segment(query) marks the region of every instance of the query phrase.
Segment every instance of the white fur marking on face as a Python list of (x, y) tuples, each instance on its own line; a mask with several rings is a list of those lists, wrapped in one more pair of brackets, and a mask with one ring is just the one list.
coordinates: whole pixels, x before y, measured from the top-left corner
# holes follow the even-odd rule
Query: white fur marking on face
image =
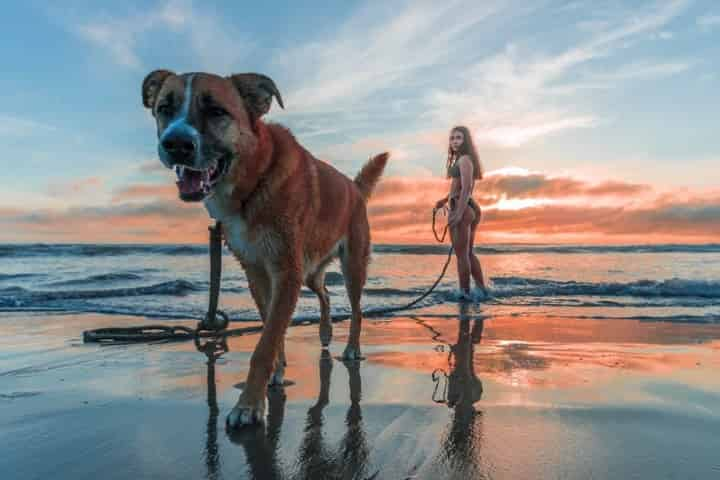
[(195, 74), (190, 74), (186, 79), (185, 89), (183, 103), (180, 111), (176, 117), (168, 126), (163, 134), (163, 136), (169, 131), (179, 126), (183, 123), (187, 123), (187, 118), (192, 97), (192, 82)]
[(158, 146), (160, 159), (168, 168), (172, 167), (173, 162), (163, 147), (163, 142), (170, 134), (177, 134), (186, 136), (192, 139), (196, 149), (196, 155), (193, 163), (196, 168), (202, 168), (204, 165), (202, 149), (202, 138), (198, 131), (193, 126), (188, 123), (188, 116), (193, 94), (192, 89), (192, 83), (195, 75), (191, 74), (185, 80), (185, 89), (183, 101), (180, 111), (177, 115), (168, 125), (163, 132), (160, 137)]

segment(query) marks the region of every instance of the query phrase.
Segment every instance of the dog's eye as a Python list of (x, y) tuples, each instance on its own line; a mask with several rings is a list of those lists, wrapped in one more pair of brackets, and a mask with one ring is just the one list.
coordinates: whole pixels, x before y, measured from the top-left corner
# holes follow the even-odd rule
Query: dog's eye
[(228, 112), (224, 109), (220, 107), (216, 106), (208, 106), (206, 110), (207, 114), (214, 117), (220, 117), (228, 115)]
[(158, 105), (157, 110), (158, 113), (164, 115), (171, 115), (173, 112), (173, 108), (172, 104), (166, 103)]

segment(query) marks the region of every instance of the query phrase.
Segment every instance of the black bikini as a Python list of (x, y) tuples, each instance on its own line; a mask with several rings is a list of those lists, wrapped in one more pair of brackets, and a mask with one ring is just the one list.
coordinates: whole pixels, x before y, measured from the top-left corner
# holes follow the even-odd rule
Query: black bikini
[[(461, 173), (460, 168), (456, 160), (447, 170), (448, 176), (452, 178), (461, 178)], [(468, 203), (471, 207), (476, 213), (477, 218), (479, 219), (481, 215), (481, 210), (480, 208), (471, 196), (468, 199)], [(449, 198), (450, 206), (450, 210), (454, 209), (456, 201), (456, 197)]]

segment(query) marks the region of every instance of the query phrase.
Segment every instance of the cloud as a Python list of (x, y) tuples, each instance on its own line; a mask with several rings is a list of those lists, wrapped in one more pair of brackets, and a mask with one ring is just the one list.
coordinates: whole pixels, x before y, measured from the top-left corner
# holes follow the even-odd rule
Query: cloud
[(62, 183), (54, 183), (48, 186), (48, 194), (52, 197), (64, 198), (70, 196), (76, 196), (85, 194), (90, 190), (97, 190), (103, 187), (104, 179), (97, 177), (89, 177), (70, 182)]
[(0, 114), (0, 138), (5, 137), (21, 137), (33, 135), (43, 132), (56, 131), (56, 127), (32, 120), (8, 115)]
[(80, 36), (98, 47), (108, 50), (115, 62), (122, 66), (133, 68), (137, 68), (141, 67), (141, 62), (135, 50), (138, 35), (148, 28), (148, 23), (143, 22), (143, 25), (135, 25), (132, 23), (125, 24), (116, 22), (114, 23), (93, 23), (79, 26), (76, 31)]
[[(651, 35), (665, 35), (671, 22), (685, 10), (688, 0), (645, 2), (628, 9), (584, 2), (573, 8), (517, 2), (475, 2), (456, 0), (445, 2), (400, 2), (390, 6), (380, 3), (367, 4), (337, 25), (323, 29), (305, 43), (279, 50), (273, 62), (288, 109), (271, 111), (271, 117), (288, 125), (311, 152), (331, 160), (348, 174), (353, 174), (367, 157), (381, 150), (392, 150), (394, 154), (387, 171), (395, 175), (425, 175), (438, 171), (438, 161), (444, 154), (447, 131), (452, 124), (468, 124), (483, 152), (498, 152), (523, 146), (545, 138), (606, 125), (612, 120), (595, 112), (588, 89), (614, 90), (629, 82), (641, 82), (691, 71), (697, 62), (682, 58), (648, 58), (647, 50), (630, 46), (649, 40)], [(567, 40), (559, 47), (543, 34), (529, 36), (521, 27), (529, 22), (547, 23), (550, 13), (561, 11), (568, 23)], [(593, 20), (593, 26), (573, 30), (572, 24), (586, 19)]]
[[(480, 228), (480, 235), (488, 241), (500, 241), (512, 237), (518, 241), (560, 242), (572, 238), (587, 241), (612, 240), (616, 241), (631, 237), (638, 242), (647, 243), (672, 241), (677, 242), (692, 240), (710, 242), (715, 241), (720, 233), (720, 196), (708, 199), (682, 200), (668, 203), (652, 204), (644, 208), (635, 208), (564, 204), (546, 205), (516, 209), (484, 208)], [(429, 205), (413, 205), (394, 209), (388, 208), (370, 209), (373, 234), (378, 241), (391, 241), (413, 243), (433, 242), (430, 226)]]
[(458, 40), (471, 33), (473, 28), (499, 10), (501, 2), (466, 2), (451, 0), (444, 2), (418, 1), (395, 3), (392, 8), (378, 4), (368, 4), (327, 38), (289, 49), (279, 55), (275, 62), (288, 69), (294, 69), (296, 83), (292, 85), (288, 96), (294, 99), (293, 105), (304, 112), (337, 110), (350, 103), (361, 103), (377, 92), (387, 89), (395, 89), (412, 81), (418, 71), (448, 63), (448, 53), (461, 44)]
[(138, 184), (121, 188), (115, 191), (111, 201), (115, 204), (138, 200), (143, 201), (154, 199), (169, 201), (177, 199), (178, 195), (177, 187), (171, 184), (166, 185), (142, 184)]
[(19, 229), (21, 236), (15, 232), (10, 236), (0, 231), (0, 241), (103, 242), (178, 243), (198, 243), (206, 240), (208, 218), (204, 209), (198, 204), (187, 204), (177, 201), (151, 201), (141, 204), (129, 203), (103, 207), (83, 208), (77, 207), (61, 210), (52, 210), (48, 209), (23, 212), (16, 209), (10, 212), (0, 212), (0, 224), (7, 224)]
[[(458, 82), (452, 82), (452, 89), (438, 87), (425, 98), (430, 117), (437, 123), (446, 124), (462, 123), (472, 125), (479, 140), (507, 147), (516, 147), (536, 138), (561, 131), (595, 126), (599, 120), (592, 114), (571, 111), (568, 106), (567, 92), (581, 91), (583, 85), (574, 85), (575, 80), (568, 80), (578, 67), (597, 59), (607, 58), (617, 51), (627, 48), (628, 42), (636, 41), (640, 35), (664, 26), (684, 9), (688, 1), (678, 0), (659, 4), (648, 13), (638, 11), (629, 17), (625, 11), (618, 19), (605, 21), (598, 27), (593, 28), (591, 37), (575, 42), (573, 47), (555, 54), (539, 54), (518, 44), (509, 44), (504, 51), (463, 69), (465, 73)], [(687, 69), (687, 65), (680, 63), (655, 65), (648, 63), (620, 67), (621, 74), (601, 78), (605, 83), (658, 75), (675, 73)]]
[[(473, 196), (481, 205), (499, 206), (501, 201), (514, 200), (558, 200), (566, 202), (589, 204), (597, 204), (604, 199), (609, 199), (616, 203), (628, 204), (636, 197), (645, 198), (653, 193), (652, 187), (648, 185), (609, 180), (601, 182), (591, 183), (583, 180), (565, 176), (550, 176), (546, 174), (529, 172), (522, 174), (509, 169), (505, 171), (489, 172), (482, 181), (477, 182)], [(430, 209), (436, 200), (447, 195), (450, 182), (443, 178), (414, 178), (390, 177), (380, 182), (369, 206), (369, 210), (376, 213), (390, 212), (397, 208), (401, 209), (408, 205), (422, 204), (426, 211)]]
[(218, 16), (203, 8), (195, 8), (191, 1), (177, 0), (170, 0), (146, 11), (133, 13), (123, 16), (115, 15), (81, 21), (71, 27), (74, 32), (92, 45), (109, 53), (111, 57), (118, 65), (132, 69), (145, 68), (139, 51), (157, 35), (175, 35), (174, 43), (189, 47), (180, 49), (189, 50), (193, 57), (193, 63), (207, 70), (229, 73), (235, 69), (247, 50), (239, 47), (248, 43), (248, 39), (238, 30), (228, 25)]
[(690, 69), (694, 65), (690, 62), (679, 61), (677, 62), (662, 62), (656, 63), (644, 61), (626, 65), (610, 73), (597, 73), (589, 77), (590, 81), (609, 83), (608, 87), (613, 83), (632, 79), (653, 78), (668, 76), (684, 72)]
[[(490, 173), (477, 186), (474, 196), (483, 207), (483, 220), (480, 228), (484, 241), (536, 241), (547, 242), (573, 240), (593, 241), (600, 238), (618, 241), (629, 238), (642, 243), (664, 241), (714, 241), (720, 233), (720, 192), (690, 195), (681, 191), (657, 193), (647, 185), (612, 180), (591, 182), (576, 178), (512, 169)], [(99, 207), (24, 210), (20, 208), (0, 209), (0, 223), (9, 227), (0, 229), (0, 241), (79, 241), (100, 242), (197, 243), (206, 241), (206, 226), (210, 220), (202, 205), (177, 201), (174, 185), (135, 184), (115, 191), (111, 205)], [(430, 227), (432, 208), (436, 200), (447, 194), (448, 181), (440, 178), (407, 178), (389, 177), (380, 183), (367, 208), (375, 242), (429, 243), (434, 241)]]
[(707, 14), (697, 18), (696, 22), (698, 26), (700, 26), (703, 31), (709, 31), (719, 26), (720, 26), (720, 14)]
[[(488, 142), (507, 147), (516, 147), (524, 144), (538, 137), (544, 136), (548, 134), (569, 129), (586, 128), (594, 126), (598, 123), (596, 119), (590, 116), (571, 117), (559, 119), (548, 119), (548, 121), (539, 121), (531, 119), (526, 123), (515, 121), (510, 125), (506, 125), (498, 127), (491, 127), (483, 130), (481, 129), (477, 135), (478, 140)], [(532, 117), (537, 117), (537, 115), (532, 115)]]
[(147, 173), (151, 174), (160, 173), (167, 174), (168, 170), (159, 160), (155, 159), (151, 159), (141, 163), (137, 166), (137, 170), (142, 173)]
[[(592, 182), (570, 177), (555, 176), (509, 169), (505, 172), (491, 172), (476, 187), (474, 197), (483, 208), (482, 236), (491, 240), (539, 241), (544, 242), (572, 240), (595, 241), (600, 237), (610, 241), (630, 238), (638, 242), (668, 241), (713, 241), (720, 232), (720, 194), (711, 192), (704, 195), (689, 196), (682, 192), (658, 194), (648, 185), (611, 180)], [(448, 182), (435, 178), (389, 178), (381, 182), (368, 207), (374, 237), (380, 241), (424, 243), (433, 241), (430, 226), (430, 211), (436, 200), (447, 195)]]

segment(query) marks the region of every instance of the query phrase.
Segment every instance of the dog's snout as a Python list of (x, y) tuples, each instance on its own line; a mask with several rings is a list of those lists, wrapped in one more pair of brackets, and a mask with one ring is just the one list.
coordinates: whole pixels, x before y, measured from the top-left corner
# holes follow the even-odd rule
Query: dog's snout
[(182, 163), (187, 162), (192, 162), (193, 159), (196, 152), (196, 147), (192, 138), (184, 135), (171, 135), (161, 140), (162, 148), (175, 160)]

